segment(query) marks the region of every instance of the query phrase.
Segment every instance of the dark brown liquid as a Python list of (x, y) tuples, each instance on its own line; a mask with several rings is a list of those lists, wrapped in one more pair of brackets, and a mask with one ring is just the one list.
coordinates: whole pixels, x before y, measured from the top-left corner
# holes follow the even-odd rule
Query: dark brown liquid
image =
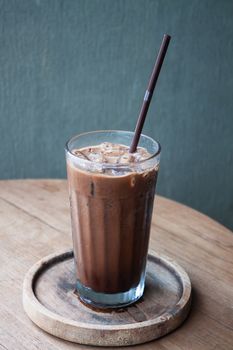
[(68, 159), (67, 166), (71, 207), (73, 239), (77, 279), (85, 286), (90, 288), (97, 292), (108, 293), (115, 293), (124, 292), (138, 285), (145, 266), (147, 254), (154, 195), (157, 177), (157, 169), (148, 170), (143, 173), (129, 173), (123, 176), (111, 176), (100, 173), (94, 173), (78, 169)]

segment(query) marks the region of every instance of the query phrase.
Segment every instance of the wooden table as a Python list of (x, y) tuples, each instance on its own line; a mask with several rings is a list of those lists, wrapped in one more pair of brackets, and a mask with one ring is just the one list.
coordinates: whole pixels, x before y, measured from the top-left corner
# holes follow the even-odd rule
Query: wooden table
[[(233, 235), (231, 231), (209, 218), (185, 206), (161, 197), (156, 197), (155, 212), (153, 220), (150, 246), (158, 252), (163, 253), (173, 258), (187, 270), (193, 285), (193, 300), (192, 309), (189, 317), (181, 327), (172, 333), (156, 341), (137, 346), (141, 349), (180, 350), (200, 350), (204, 349), (213, 350), (233, 350)], [(22, 284), (25, 273), (35, 262), (44, 256), (62, 249), (71, 247), (71, 235), (67, 185), (64, 180), (17, 180), (15, 181), (0, 181), (0, 322), (0, 349), (44, 349), (84, 349), (88, 347), (65, 342), (47, 334), (34, 325), (25, 314), (22, 305)]]

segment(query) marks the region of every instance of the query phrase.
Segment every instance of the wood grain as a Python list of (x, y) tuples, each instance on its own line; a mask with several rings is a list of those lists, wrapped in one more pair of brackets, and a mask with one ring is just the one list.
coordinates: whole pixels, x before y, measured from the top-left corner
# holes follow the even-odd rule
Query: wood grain
[(148, 257), (147, 268), (146, 288), (143, 297), (135, 304), (119, 310), (113, 310), (106, 312), (96, 311), (87, 307), (80, 301), (75, 292), (75, 279), (73, 255), (73, 250), (65, 251), (60, 253), (56, 253), (43, 258), (31, 267), (25, 277), (23, 287), (23, 304), (26, 312), (32, 321), (42, 329), (57, 337), (81, 344), (104, 346), (126, 346), (144, 343), (158, 338), (169, 333), (180, 325), (186, 318), (190, 309), (191, 295), (191, 285), (188, 275), (179, 265), (170, 259), (157, 254), (151, 251)]
[[(208, 349), (232, 350), (233, 338), (233, 313), (232, 309), (233, 287), (233, 233), (221, 225), (207, 217), (187, 207), (161, 197), (156, 197), (151, 236), (150, 247), (158, 253), (168, 255), (178, 262), (189, 274), (193, 287), (193, 298), (191, 314), (181, 328), (163, 338), (140, 346), (144, 350), (154, 349), (165, 350), (179, 350), (190, 349), (195, 350)], [(64, 180), (19, 180), (17, 181), (0, 181), (0, 188), (0, 267), (0, 349), (81, 349), (85, 347), (60, 340), (45, 333), (29, 320), (23, 309), (22, 302), (22, 285), (25, 274), (34, 263), (43, 257), (59, 250), (68, 249), (71, 245), (71, 238), (67, 186)]]

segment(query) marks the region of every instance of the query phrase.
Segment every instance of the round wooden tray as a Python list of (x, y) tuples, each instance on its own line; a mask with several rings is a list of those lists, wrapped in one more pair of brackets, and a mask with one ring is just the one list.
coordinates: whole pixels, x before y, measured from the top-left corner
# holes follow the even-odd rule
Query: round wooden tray
[(127, 307), (106, 312), (92, 310), (80, 302), (74, 290), (75, 283), (73, 255), (72, 249), (58, 254), (54, 254), (44, 258), (38, 262), (30, 269), (25, 277), (23, 288), (23, 303), (25, 311), (34, 323), (47, 332), (63, 339), (82, 344), (105, 346), (120, 346), (138, 344), (153, 340), (170, 332), (179, 326), (186, 318), (190, 309), (191, 297), (191, 284), (188, 275), (177, 263), (166, 257), (158, 255), (151, 251), (148, 257), (145, 294), (137, 303)]

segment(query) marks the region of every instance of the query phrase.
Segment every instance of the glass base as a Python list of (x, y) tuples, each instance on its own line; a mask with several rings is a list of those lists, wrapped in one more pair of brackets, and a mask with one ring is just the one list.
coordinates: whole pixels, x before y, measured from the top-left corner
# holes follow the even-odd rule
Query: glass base
[(101, 308), (119, 308), (124, 307), (136, 302), (143, 295), (145, 283), (145, 276), (142, 276), (140, 283), (136, 286), (125, 292), (119, 293), (111, 293), (113, 294), (96, 292), (90, 288), (85, 286), (78, 280), (76, 284), (76, 290), (78, 294), (80, 299), (86, 304), (92, 307)]

